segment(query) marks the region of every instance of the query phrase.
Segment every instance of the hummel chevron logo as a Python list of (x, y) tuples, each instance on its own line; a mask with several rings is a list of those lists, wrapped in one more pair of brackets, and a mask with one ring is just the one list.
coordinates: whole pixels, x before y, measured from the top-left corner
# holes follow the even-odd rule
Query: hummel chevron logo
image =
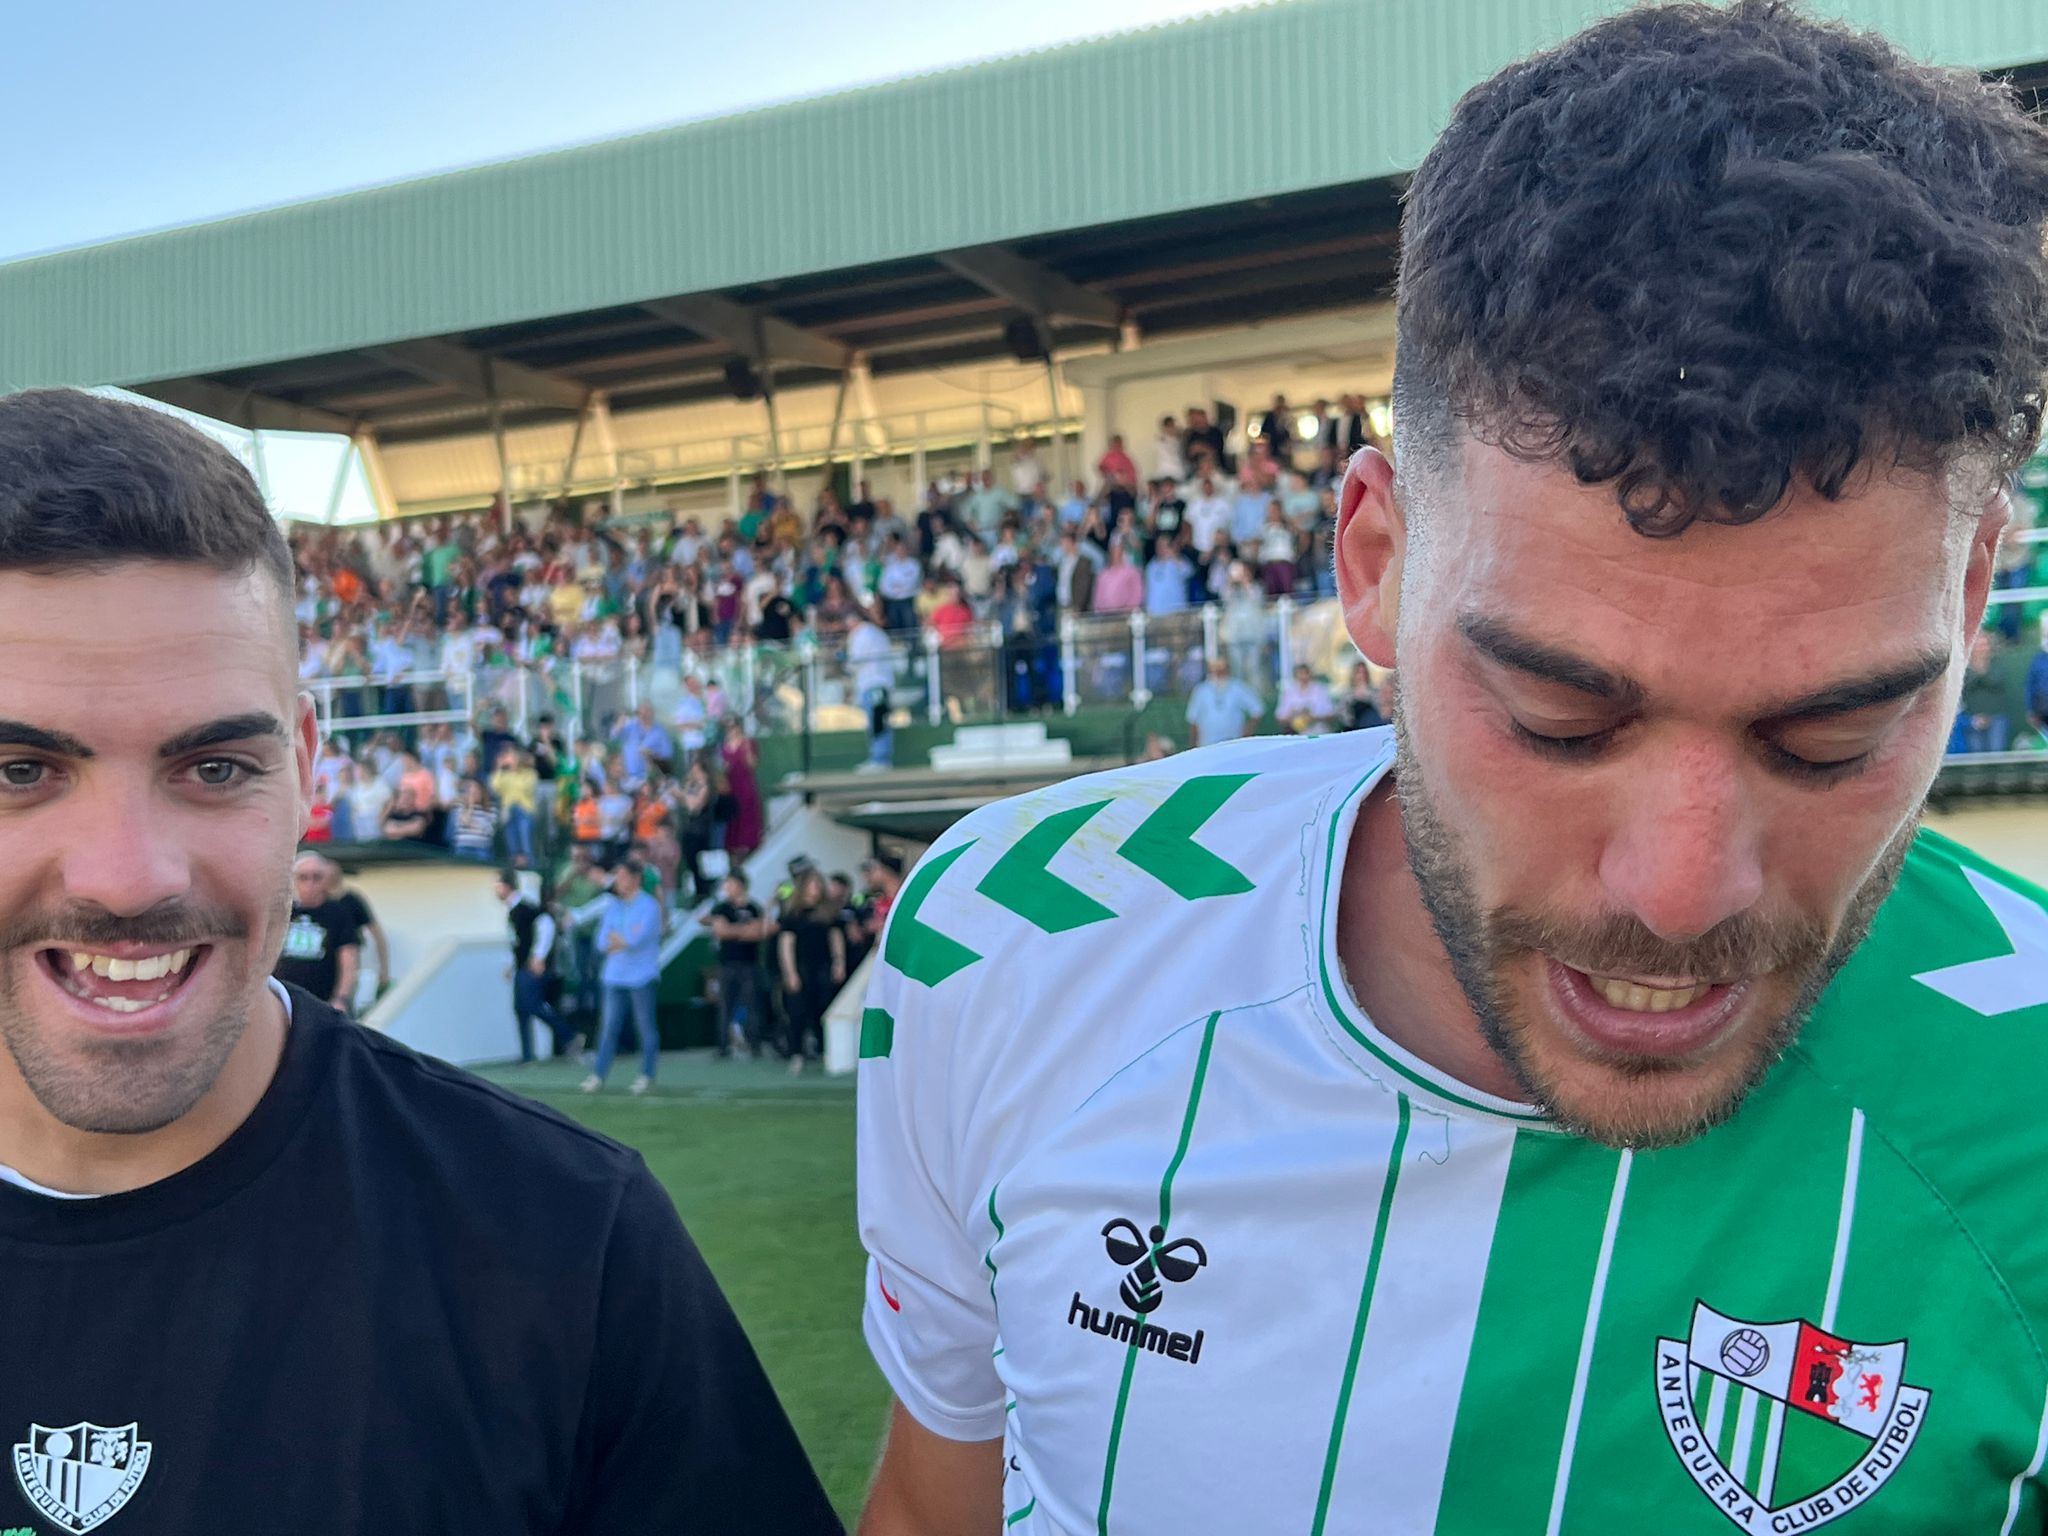
[[(1195, 840), (1195, 835), (1254, 775), (1199, 775), (1180, 784), (1114, 849), (1117, 858), (1150, 876), (1183, 901), (1249, 893), (1255, 883), (1239, 869)], [(1029, 829), (998, 857), (976, 886), (978, 893), (1047, 934), (1062, 933), (1119, 917), (1117, 912), (1050, 870), (1049, 864), (1089, 822), (1115, 801), (1104, 799), (1055, 811)], [(920, 866), (905, 887), (884, 946), (883, 960), (914, 982), (933, 987), (983, 958), (979, 953), (930, 927), (919, 915), (944, 875), (975, 843), (970, 841)]]
[(2000, 926), (2013, 952), (1916, 974), (1915, 980), (1983, 1016), (1992, 1017), (2048, 1003), (2048, 911), (2029, 898), (1971, 868), (1962, 871)]

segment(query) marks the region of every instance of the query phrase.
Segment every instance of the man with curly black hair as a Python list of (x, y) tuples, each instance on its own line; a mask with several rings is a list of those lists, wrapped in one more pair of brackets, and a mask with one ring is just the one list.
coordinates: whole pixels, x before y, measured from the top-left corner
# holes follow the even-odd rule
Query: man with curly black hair
[(1366, 448), (1345, 474), (1335, 566), (1351, 638), (1400, 679), (1394, 730), (1227, 744), (986, 808), (946, 836), (906, 884), (863, 1015), (861, 1221), (873, 1260), (866, 1331), (900, 1404), (863, 1531), (1488, 1532), (2043, 1531), (2048, 1391), (2048, 897), (1918, 826), (1992, 584), (2012, 472), (2039, 438), (2048, 365), (2048, 136), (1995, 84), (1914, 64), (1883, 41), (1747, 0), (1640, 10), (1604, 22), (1472, 90), (1407, 191), (1391, 462)]

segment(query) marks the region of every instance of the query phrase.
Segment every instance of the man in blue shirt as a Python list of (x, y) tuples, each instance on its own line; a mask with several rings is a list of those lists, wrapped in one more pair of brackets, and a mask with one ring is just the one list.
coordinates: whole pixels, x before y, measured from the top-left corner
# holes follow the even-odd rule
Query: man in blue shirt
[(623, 719), (615, 729), (613, 735), (623, 758), (625, 787), (631, 789), (646, 781), (652, 768), (668, 769), (674, 758), (674, 746), (671, 738), (656, 720), (652, 704), (643, 701), (634, 714)]
[(1249, 734), (1265, 714), (1264, 701), (1248, 684), (1232, 676), (1225, 658), (1217, 656), (1210, 661), (1208, 678), (1191, 691), (1186, 716), (1190, 729), (1190, 745), (1196, 747), (1235, 740)]
[(623, 858), (610, 873), (611, 894), (598, 920), (596, 946), (601, 959), (600, 1035), (594, 1070), (581, 1084), (582, 1091), (593, 1094), (602, 1088), (616, 1054), (625, 1017), (630, 1007), (642, 1067), (628, 1091), (641, 1095), (651, 1085), (657, 1069), (660, 1045), (656, 1024), (656, 998), (661, 961), (662, 911), (657, 899), (643, 888), (643, 866), (639, 858)]

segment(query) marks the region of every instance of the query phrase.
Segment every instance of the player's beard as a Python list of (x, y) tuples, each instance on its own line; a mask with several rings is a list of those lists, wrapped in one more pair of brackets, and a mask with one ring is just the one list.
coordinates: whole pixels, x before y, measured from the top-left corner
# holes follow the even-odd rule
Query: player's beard
[[(104, 1134), (144, 1134), (162, 1129), (186, 1115), (213, 1086), (246, 1029), (251, 1010), (245, 989), (231, 984), (230, 1001), (206, 1021), (195, 1037), (185, 1030), (133, 1040), (114, 1038), (71, 1045), (54, 1040), (26, 995), (37, 979), (21, 974), (26, 966), (40, 964), (35, 951), (63, 939), (87, 948), (131, 942), (163, 947), (203, 942), (213, 946), (208, 969), (224, 970), (230, 955), (247, 947), (230, 941), (246, 937), (247, 926), (228, 913), (185, 910), (121, 919), (102, 912), (65, 919), (57, 914), (30, 914), (0, 930), (0, 1037), (26, 1086), (49, 1115), (74, 1130)], [(194, 978), (216, 985), (220, 977)]]
[[(1642, 1149), (1684, 1143), (1728, 1120), (1768, 1075), (1797, 1036), (1833, 978), (1856, 951), (1902, 872), (1918, 823), (1910, 820), (1886, 847), (1832, 934), (1821, 923), (1739, 914), (1688, 944), (1667, 943), (1634, 918), (1615, 913), (1594, 920), (1482, 906), (1457, 836), (1436, 805), (1412, 747), (1402, 694), (1396, 696), (1394, 715), (1397, 743), (1396, 789), (1408, 859), (1436, 933), (1487, 1044), (1531, 1103), (1565, 1131), (1612, 1145)], [(1513, 997), (1510, 979), (1517, 962), (1526, 973), (1532, 957), (1559, 957), (1602, 974), (1771, 977), (1790, 998), (1771, 1020), (1743, 1022), (1742, 1039), (1726, 1046), (1747, 1054), (1718, 1091), (1673, 1094), (1663, 1114), (1647, 1114), (1643, 1105), (1594, 1103), (1541, 1065), (1531, 1041), (1555, 1028), (1532, 1022)], [(1644, 1058), (1603, 1063), (1629, 1080), (1705, 1074), (1699, 1063)]]

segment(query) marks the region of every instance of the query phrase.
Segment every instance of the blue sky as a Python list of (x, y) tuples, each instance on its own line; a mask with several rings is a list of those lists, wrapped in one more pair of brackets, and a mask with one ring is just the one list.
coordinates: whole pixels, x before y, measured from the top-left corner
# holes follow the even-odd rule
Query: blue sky
[(1025, 7), (986, 8), (959, 0), (582, 0), (360, 0), (348, 5), (219, 0), (167, 5), (160, 0), (66, 0), (66, 4), (7, 6), (8, 90), (0, 96), (0, 260), (705, 116), (1179, 17), (1215, 7), (1195, 0), (1037, 0)]

